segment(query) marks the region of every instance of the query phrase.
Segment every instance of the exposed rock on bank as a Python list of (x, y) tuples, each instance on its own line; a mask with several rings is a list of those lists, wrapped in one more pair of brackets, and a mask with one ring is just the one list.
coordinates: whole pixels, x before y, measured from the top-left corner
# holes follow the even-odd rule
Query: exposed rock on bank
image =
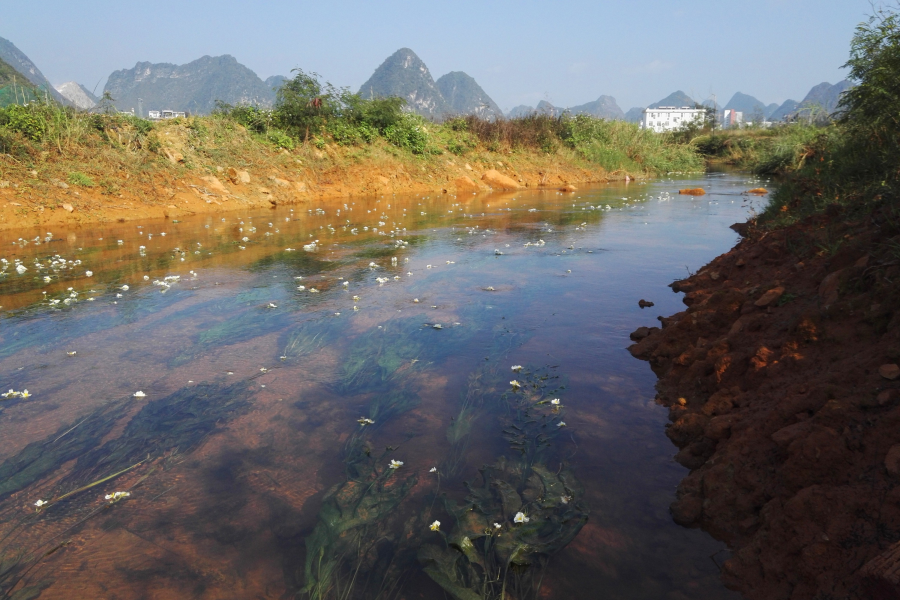
[(735, 553), (723, 566), (723, 581), (752, 599), (900, 598), (900, 379), (900, 284), (900, 265), (893, 247), (900, 247), (900, 232), (892, 221), (875, 217), (871, 222), (843, 223), (826, 216), (768, 234), (744, 227), (742, 233), (748, 237), (693, 276), (671, 286), (685, 295), (686, 311), (660, 319), (662, 328), (639, 328), (632, 336), (631, 354), (649, 362), (659, 378), (657, 401), (671, 410), (667, 434), (680, 450), (675, 459), (693, 471), (680, 483), (671, 514), (680, 525), (702, 528), (731, 546)]

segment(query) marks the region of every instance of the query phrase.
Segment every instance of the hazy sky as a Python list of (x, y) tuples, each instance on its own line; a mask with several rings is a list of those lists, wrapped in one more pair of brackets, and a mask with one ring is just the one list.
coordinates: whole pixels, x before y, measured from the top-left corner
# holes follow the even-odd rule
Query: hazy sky
[(854, 28), (872, 12), (870, 0), (603, 0), (414, 2), (397, 0), (262, 1), (192, 0), (149, 2), (45, 0), (1, 1), (0, 33), (27, 54), (54, 85), (73, 79), (99, 92), (111, 71), (133, 67), (137, 61), (186, 63), (205, 55), (231, 54), (263, 78), (298, 67), (317, 72), (332, 83), (357, 89), (386, 57), (402, 46), (412, 48), (428, 65), (435, 79), (448, 71), (461, 70), (474, 77), (504, 110), (545, 99), (560, 107), (582, 104), (605, 94), (614, 96), (623, 110), (653, 103), (679, 88), (700, 101), (715, 93), (721, 105), (739, 90), (768, 103), (802, 99), (813, 85), (841, 80)]

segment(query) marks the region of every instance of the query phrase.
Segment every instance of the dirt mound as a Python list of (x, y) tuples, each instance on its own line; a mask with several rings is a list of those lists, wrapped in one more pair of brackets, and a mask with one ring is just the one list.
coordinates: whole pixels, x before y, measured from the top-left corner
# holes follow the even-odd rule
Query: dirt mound
[(730, 545), (735, 553), (723, 566), (723, 581), (752, 599), (899, 598), (900, 563), (900, 381), (890, 378), (900, 357), (900, 284), (900, 265), (890, 250), (900, 238), (886, 219), (845, 224), (836, 218), (819, 217), (767, 235), (749, 228), (746, 239), (688, 279), (671, 285), (683, 293), (688, 310), (660, 320), (662, 328), (642, 328), (633, 334), (632, 355), (648, 361), (659, 378), (657, 401), (671, 410), (667, 434), (680, 450), (675, 459), (693, 471), (680, 483), (671, 515), (682, 525), (702, 528)]

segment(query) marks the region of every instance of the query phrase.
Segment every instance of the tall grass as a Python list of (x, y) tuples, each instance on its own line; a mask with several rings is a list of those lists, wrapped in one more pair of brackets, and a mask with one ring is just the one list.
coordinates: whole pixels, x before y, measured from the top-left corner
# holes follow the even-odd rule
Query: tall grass
[(767, 129), (728, 130), (711, 133), (697, 137), (692, 142), (699, 153), (709, 158), (721, 161), (731, 165), (747, 169), (759, 174), (775, 175), (795, 171), (803, 166), (806, 159), (808, 146), (822, 135), (828, 135), (831, 125), (825, 127), (798, 123)]

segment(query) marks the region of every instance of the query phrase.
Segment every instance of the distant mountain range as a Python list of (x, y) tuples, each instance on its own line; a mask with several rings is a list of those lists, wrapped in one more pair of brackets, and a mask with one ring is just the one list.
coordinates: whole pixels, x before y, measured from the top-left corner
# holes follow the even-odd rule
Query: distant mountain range
[(95, 95), (82, 85), (74, 81), (70, 81), (60, 85), (56, 86), (56, 90), (76, 107), (83, 110), (87, 110), (96, 106), (99, 100)]
[(251, 70), (229, 55), (215, 57), (205, 56), (184, 65), (142, 62), (137, 63), (134, 68), (115, 71), (109, 77), (103, 92), (109, 92), (114, 100), (114, 105), (121, 111), (140, 110), (138, 99), (142, 100), (143, 117), (150, 110), (169, 109), (199, 115), (208, 114), (214, 110), (217, 99), (232, 105), (244, 104), (270, 108), (274, 103), (275, 95), (272, 85), (283, 82), (285, 78), (278, 76), (270, 77), (265, 83)]
[(813, 87), (798, 107), (799, 112), (808, 111), (814, 108), (819, 108), (824, 109), (827, 113), (832, 114), (837, 110), (841, 95), (852, 86), (851, 82), (845, 80), (833, 85), (825, 82)]
[(545, 100), (540, 101), (536, 107), (521, 105), (514, 108), (507, 114), (507, 118), (515, 118), (537, 113), (553, 116), (558, 116), (566, 112), (573, 115), (584, 114), (611, 120), (625, 120), (625, 114), (612, 96), (601, 95), (597, 100), (568, 108), (557, 107)]
[(10, 41), (0, 37), (0, 59), (9, 65), (16, 73), (16, 79), (18, 79), (18, 75), (25, 77), (33, 86), (45, 92), (56, 101), (61, 103), (68, 104), (68, 101), (60, 94), (55, 89), (32, 61)]
[(503, 112), (499, 107), (487, 94), (472, 77), (461, 71), (455, 71), (440, 77), (435, 83), (437, 88), (454, 113), (461, 115), (474, 114), (484, 118), (494, 118), (502, 116)]
[[(278, 75), (263, 80), (229, 54), (217, 57), (206, 56), (184, 65), (140, 62), (133, 68), (116, 71), (110, 75), (104, 91), (109, 92), (118, 110), (138, 112), (140, 98), (144, 114), (149, 110), (174, 109), (202, 115), (213, 111), (217, 100), (236, 105), (243, 104), (271, 107), (276, 99), (276, 91), (288, 78)], [(498, 105), (472, 77), (461, 71), (450, 72), (435, 81), (423, 61), (409, 48), (401, 48), (382, 63), (359, 91), (365, 97), (399, 96), (406, 100), (410, 109), (429, 118), (440, 120), (454, 115), (475, 114), (485, 118), (495, 118), (503, 115)], [(49, 96), (59, 102), (87, 110), (97, 104), (98, 98), (78, 82), (67, 82), (54, 88), (34, 63), (9, 40), (0, 37), (0, 105)], [(770, 121), (836, 112), (842, 94), (853, 85), (846, 80), (835, 84), (826, 82), (813, 87), (801, 102), (790, 99), (780, 104), (766, 104), (753, 96), (738, 91), (721, 110), (730, 109), (744, 113), (744, 121), (758, 120), (760, 114)], [(567, 108), (557, 107), (544, 99), (535, 107), (520, 105), (510, 110), (506, 117), (513, 118), (535, 113), (557, 116), (563, 114), (585, 114), (612, 120), (640, 122), (644, 108), (636, 106), (624, 113), (612, 96), (601, 95), (596, 100)], [(648, 108), (694, 106), (696, 101), (679, 89)], [(703, 105), (712, 106), (708, 99)]]
[(359, 93), (366, 98), (398, 96), (406, 100), (408, 109), (428, 118), (439, 120), (457, 115), (475, 114), (487, 118), (500, 117), (503, 113), (499, 107), (472, 77), (461, 71), (450, 72), (435, 81), (425, 63), (410, 48), (401, 48), (386, 59), (360, 88)]
[(693, 108), (695, 105), (695, 101), (689, 96), (682, 91), (678, 90), (656, 103), (650, 105), (646, 108), (658, 108), (663, 106), (676, 108), (689, 107)]

